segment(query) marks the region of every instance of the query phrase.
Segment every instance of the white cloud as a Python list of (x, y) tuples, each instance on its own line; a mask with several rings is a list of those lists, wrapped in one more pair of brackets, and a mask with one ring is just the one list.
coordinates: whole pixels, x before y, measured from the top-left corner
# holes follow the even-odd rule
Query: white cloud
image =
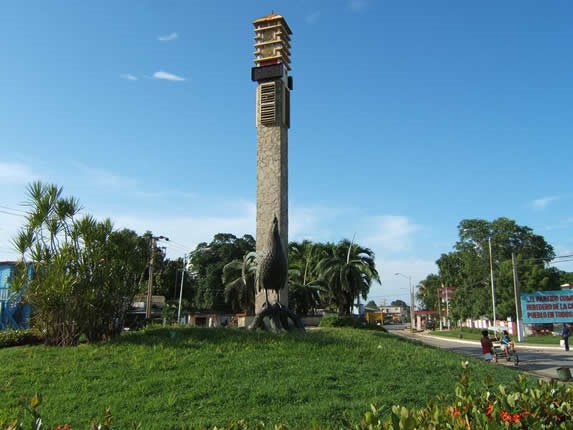
[(343, 238), (337, 235), (348, 233), (346, 232), (340, 233), (338, 227), (341, 218), (347, 211), (335, 208), (318, 206), (312, 207), (289, 207), (289, 240), (299, 241), (305, 239), (324, 242), (329, 241), (336, 241)]
[(12, 244), (12, 240), (26, 221), (23, 214), (19, 216), (20, 212), (6, 211), (2, 209), (0, 213), (0, 261), (6, 261), (15, 260), (19, 257), (18, 253)]
[(159, 35), (158, 40), (163, 42), (168, 41), (172, 41), (177, 39), (178, 38), (178, 34), (174, 32), (170, 33), (171, 34), (160, 36)]
[(573, 244), (569, 243), (570, 244), (555, 244), (554, 247), (555, 255), (563, 257), (557, 259), (550, 263), (550, 265), (567, 272), (573, 272), (573, 261), (569, 258), (565, 258), (565, 256), (573, 255)]
[(384, 215), (382, 216), (370, 217), (364, 220), (363, 225), (363, 233), (367, 241), (371, 243), (370, 247), (379, 249), (386, 254), (399, 252), (407, 250), (411, 247), (413, 234), (421, 228), (419, 225), (414, 224), (405, 216)]
[(134, 189), (138, 182), (134, 179), (116, 174), (108, 170), (95, 167), (88, 166), (81, 163), (75, 163), (76, 167), (79, 169), (81, 174), (87, 177), (85, 182), (102, 186), (115, 188), (116, 189)]
[[(173, 259), (191, 251), (201, 242), (210, 242), (216, 233), (229, 233), (239, 236), (246, 234), (255, 235), (255, 225), (256, 211), (254, 205), (240, 201), (236, 206), (232, 216), (210, 215), (198, 215), (180, 216), (164, 213), (157, 213), (146, 215), (125, 213), (113, 215), (111, 218), (115, 228), (128, 228), (142, 234), (149, 230), (155, 234), (169, 237), (170, 241), (162, 242), (161, 246), (167, 247), (167, 257)], [(103, 219), (105, 216), (97, 217)]]
[(366, 0), (351, 0), (349, 5), (351, 10), (357, 12), (362, 10), (366, 8), (367, 4)]
[(298, 241), (304, 239), (322, 242), (330, 241), (337, 242), (343, 239), (351, 240), (354, 235), (357, 243), (361, 245), (375, 250), (377, 257), (390, 256), (409, 251), (412, 247), (415, 234), (420, 230), (421, 226), (411, 222), (408, 217), (391, 215), (367, 216), (353, 209), (336, 208), (315, 206), (317, 207), (289, 207), (289, 239)]
[[(0, 261), (9, 261), (17, 259), (19, 256), (11, 242), (19, 230), (25, 223), (25, 219), (27, 208), (24, 204), (24, 201), (27, 200), (26, 187), (24, 182), (20, 183), (13, 183), (8, 186), (4, 186), (2, 198), (0, 202)], [(0, 163), (0, 171), (3, 169)]]
[(311, 25), (315, 24), (319, 21), (321, 14), (321, 12), (319, 11), (315, 11), (305, 16), (305, 20), (307, 24)]
[(135, 76), (131, 74), (121, 74), (120, 76), (122, 79), (134, 81), (139, 79)]
[(547, 196), (545, 197), (533, 200), (532, 203), (533, 207), (537, 209), (543, 209), (547, 207), (550, 203), (559, 199), (559, 197), (557, 196)]
[(376, 259), (377, 268), (382, 281), (382, 285), (373, 284), (368, 295), (368, 300), (373, 300), (378, 304), (384, 302), (388, 304), (393, 301), (399, 299), (404, 301), (409, 304), (410, 302), (410, 289), (409, 280), (401, 276), (395, 274), (400, 273), (407, 277), (411, 277), (412, 286), (415, 287), (431, 273), (438, 274), (438, 269), (434, 261), (419, 259), (403, 259), (405, 260), (389, 259)]
[(37, 176), (26, 166), (20, 163), (12, 163), (0, 162), (0, 185), (17, 184), (25, 184), (37, 179)]
[(173, 81), (185, 81), (185, 78), (178, 76), (177, 75), (162, 71), (158, 71), (153, 74), (153, 77), (156, 79), (166, 80)]
[(429, 275), (438, 271), (435, 261), (409, 257), (402, 259), (396, 257), (400, 255), (409, 255), (415, 244), (415, 235), (423, 227), (414, 223), (406, 216), (386, 215), (370, 217), (363, 217), (360, 221), (360, 228), (357, 233), (356, 241), (362, 245), (370, 248), (375, 253), (377, 269), (381, 278), (381, 285), (373, 284), (367, 299), (374, 300), (377, 304), (388, 303), (398, 299), (410, 304), (409, 281), (403, 277), (394, 274), (399, 273), (411, 278), (412, 285), (415, 286)]

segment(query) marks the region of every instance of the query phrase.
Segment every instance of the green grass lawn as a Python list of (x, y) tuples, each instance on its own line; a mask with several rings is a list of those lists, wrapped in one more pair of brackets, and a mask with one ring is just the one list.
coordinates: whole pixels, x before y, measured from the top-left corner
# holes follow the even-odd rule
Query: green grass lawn
[[(445, 330), (441, 331), (439, 330), (431, 331), (432, 335), (456, 338), (460, 338), (460, 334), (463, 339), (480, 341), (481, 335), (481, 329), (453, 329), (451, 330)], [(544, 336), (526, 336), (523, 343), (527, 345), (548, 345), (559, 346), (560, 336), (555, 336), (548, 335)], [(512, 338), (517, 344), (517, 335)]]
[(343, 427), (349, 418), (357, 421), (373, 402), (388, 412), (392, 405), (421, 406), (439, 394), (453, 394), (462, 358), (471, 362), (473, 383), (481, 387), (485, 380), (494, 385), (512, 382), (517, 371), (508, 367), (495, 365), (426, 346), (379, 331), (335, 328), (308, 331), (305, 335), (278, 335), (234, 329), (156, 328), (125, 335), (110, 343), (64, 348), (38, 346), (16, 347), (0, 349), (0, 420), (19, 418), (23, 404), (39, 391), (44, 396), (40, 412), (45, 422), (51, 426), (67, 423), (78, 429), (86, 428), (91, 417), (101, 418), (104, 408), (111, 407), (117, 428), (126, 429), (134, 422), (141, 423), (141, 429), (168, 429), (220, 425), (242, 419), (252, 422), (260, 420), (270, 424), (282, 422), (293, 428), (309, 428), (313, 422)]

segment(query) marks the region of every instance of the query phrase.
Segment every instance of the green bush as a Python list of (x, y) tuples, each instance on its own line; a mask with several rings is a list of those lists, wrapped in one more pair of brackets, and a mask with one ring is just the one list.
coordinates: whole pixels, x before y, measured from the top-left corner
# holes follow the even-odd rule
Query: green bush
[(319, 327), (346, 327), (366, 329), (377, 330), (386, 332), (387, 330), (383, 327), (371, 324), (369, 324), (366, 320), (362, 318), (358, 318), (350, 316), (341, 317), (341, 316), (328, 315), (323, 317), (320, 322)]
[(42, 338), (41, 333), (36, 330), (32, 329), (22, 329), (18, 330), (8, 330), (0, 331), (0, 348), (4, 347), (26, 345), (36, 344), (42, 342)]
[[(139, 236), (131, 230), (115, 230), (111, 221), (107, 219), (100, 221), (89, 215), (77, 218), (81, 208), (76, 198), (62, 198), (63, 189), (55, 185), (35, 182), (27, 187), (28, 198), (26, 204), (29, 208), (26, 222), (13, 241), (21, 257), (12, 286), (18, 290), (24, 289), (24, 299), (33, 309), (32, 321), (34, 326), (43, 331), (46, 344), (61, 346), (77, 345), (81, 335), (85, 334), (90, 341), (106, 340), (120, 335), (127, 308), (138, 291), (150, 257), (150, 238)], [(33, 263), (34, 273), (30, 280), (28, 276), (29, 263)]]
[(350, 317), (341, 317), (339, 316), (329, 315), (323, 317), (320, 322), (319, 327), (357, 327), (361, 325), (357, 319)]

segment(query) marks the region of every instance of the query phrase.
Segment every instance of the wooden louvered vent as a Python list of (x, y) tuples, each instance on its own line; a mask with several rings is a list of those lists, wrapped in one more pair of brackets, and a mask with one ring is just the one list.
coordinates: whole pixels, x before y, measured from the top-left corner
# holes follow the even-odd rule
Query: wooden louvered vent
[(276, 95), (277, 91), (277, 82), (268, 82), (260, 84), (260, 89), (259, 96), (260, 94), (259, 107), (259, 116), (260, 124), (266, 126), (275, 126), (277, 123), (277, 99)]

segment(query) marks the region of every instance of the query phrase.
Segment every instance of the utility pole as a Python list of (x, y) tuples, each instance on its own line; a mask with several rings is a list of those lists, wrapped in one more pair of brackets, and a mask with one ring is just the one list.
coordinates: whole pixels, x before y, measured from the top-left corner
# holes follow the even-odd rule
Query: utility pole
[(448, 330), (450, 329), (449, 310), (449, 294), (448, 296), (449, 287), (444, 287), (446, 288), (445, 292), (446, 296), (446, 316), (447, 320), (446, 322)]
[(153, 274), (154, 258), (156, 250), (157, 241), (163, 239), (169, 242), (169, 238), (162, 236), (151, 236), (151, 251), (149, 267), (149, 271), (148, 288), (146, 300), (146, 319), (148, 322), (151, 318), (152, 299), (153, 285)]
[(184, 281), (185, 273), (187, 265), (187, 258), (185, 253), (184, 257), (181, 278), (180, 291), (178, 307), (178, 311), (177, 324), (180, 324), (181, 318), (181, 314), (182, 296)]
[(411, 315), (410, 314), (411, 321), (411, 331), (415, 331), (416, 329), (415, 305), (415, 292), (411, 282), (411, 277), (409, 277), (410, 291), (411, 299), (410, 297), (411, 303), (411, 311), (410, 309)]
[(522, 319), (521, 314), (520, 291), (517, 268), (517, 264), (515, 255), (512, 251), (511, 257), (512, 256), (513, 279), (514, 281), (514, 291), (516, 314), (516, 322), (517, 336), (518, 342), (522, 342), (523, 340)]
[(442, 282), (441, 287), (437, 287), (438, 310), (439, 316), (439, 330), (442, 331), (443, 329), (443, 324), (441, 308), (442, 308), (442, 296), (443, 288), (443, 284)]

